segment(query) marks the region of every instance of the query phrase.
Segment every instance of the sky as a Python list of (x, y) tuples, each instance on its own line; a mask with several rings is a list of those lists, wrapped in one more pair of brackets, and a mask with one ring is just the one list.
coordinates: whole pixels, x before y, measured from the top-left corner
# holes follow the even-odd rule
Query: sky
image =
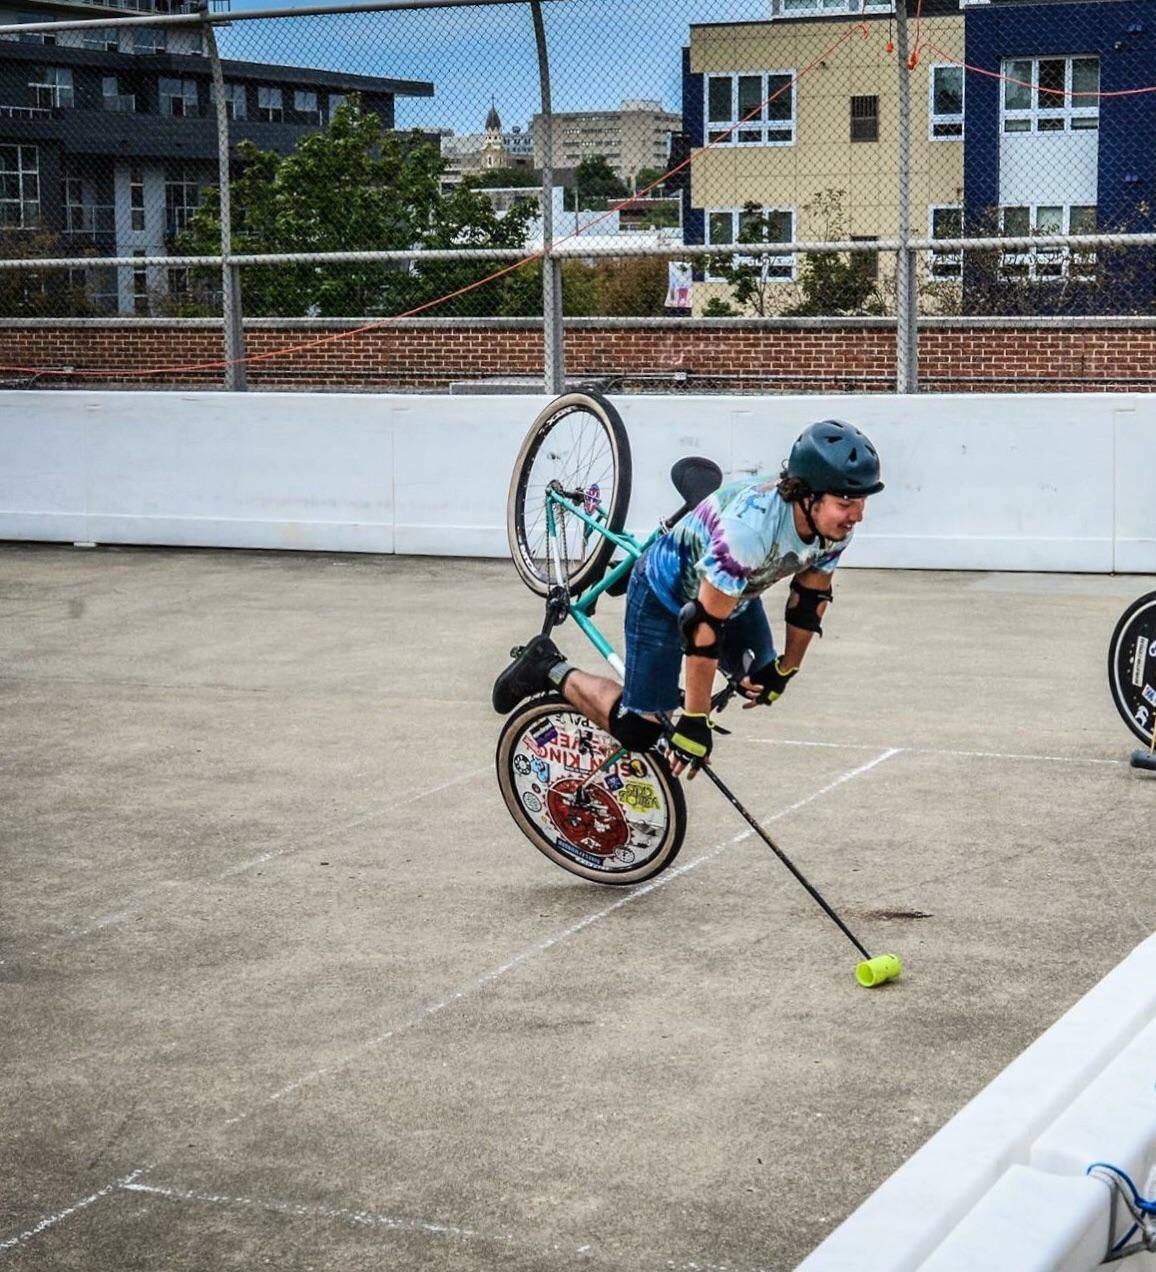
[[(493, 97), (505, 126), (527, 125), (540, 104), (538, 68), (529, 4), (509, 4), (444, 10), (320, 16), (247, 22), (218, 30), (224, 56), (428, 81), (435, 85), (434, 99), (397, 99), (397, 127), (449, 127), (460, 133), (480, 132)], [(542, 5), (550, 52), (554, 110), (616, 109), (625, 98), (658, 99), (669, 109), (680, 110), (681, 49), (688, 41), (690, 22), (757, 19), (769, 16), (770, 0), (548, 0)], [(232, 0), (233, 13), (270, 6), (278, 0)]]

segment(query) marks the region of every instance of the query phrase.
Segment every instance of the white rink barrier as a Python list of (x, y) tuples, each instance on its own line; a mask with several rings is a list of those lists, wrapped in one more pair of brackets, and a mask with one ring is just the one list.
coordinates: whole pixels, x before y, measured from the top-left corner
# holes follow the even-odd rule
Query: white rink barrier
[[(1108, 1162), (1126, 1172), (1146, 1197), (1156, 1195), (1156, 938), (1144, 942), (1025, 1051), (902, 1166), (799, 1266), (798, 1272), (1086, 1272), (1100, 1265), (1111, 1245), (1122, 1240), (1132, 1223), (1122, 1204), (1111, 1232), (1112, 1190), (1100, 1177), (1085, 1174), (1094, 1162)], [(1155, 1272), (1156, 1255), (1140, 1253), (1115, 1266), (1130, 1272)]]
[[(64, 391), (0, 391), (0, 539), (485, 556), (506, 556), (505, 503), (511, 468), (524, 433), (547, 397)], [(846, 418), (866, 429), (881, 451), (887, 490), (873, 501), (847, 564), (876, 567), (1156, 573), (1156, 397), (1137, 394), (927, 395), (735, 397), (614, 396), (629, 431), (635, 463), (631, 528), (645, 532), (678, 504), (667, 475), (674, 460), (691, 453), (714, 458), (729, 476), (775, 471), (801, 428), (822, 417)]]

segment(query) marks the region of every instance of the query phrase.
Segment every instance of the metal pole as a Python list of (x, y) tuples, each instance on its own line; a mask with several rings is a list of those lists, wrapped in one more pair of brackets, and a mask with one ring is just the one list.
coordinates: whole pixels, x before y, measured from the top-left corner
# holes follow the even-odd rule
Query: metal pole
[(204, 29), (206, 51), (209, 58), (215, 97), (218, 145), (219, 192), (223, 334), (225, 356), (224, 387), (230, 391), (243, 391), (247, 389), (240, 276), (239, 267), (232, 262), (230, 157), (229, 150), (229, 123), (222, 66), (213, 28), (206, 22)]
[(547, 393), (558, 395), (565, 391), (566, 381), (564, 335), (564, 314), (561, 263), (553, 254), (553, 133), (554, 129), (548, 49), (540, 0), (531, 0), (531, 6), (539, 65), (543, 135), (542, 194), (544, 387)]
[(910, 74), (906, 0), (896, 0), (896, 54), (899, 80), (898, 85), (899, 130), (898, 145), (898, 237), (900, 248), (896, 257), (896, 388), (899, 393), (916, 393), (918, 385), (918, 353), (916, 272), (914, 267), (915, 255), (909, 246), (911, 236), (910, 215)]

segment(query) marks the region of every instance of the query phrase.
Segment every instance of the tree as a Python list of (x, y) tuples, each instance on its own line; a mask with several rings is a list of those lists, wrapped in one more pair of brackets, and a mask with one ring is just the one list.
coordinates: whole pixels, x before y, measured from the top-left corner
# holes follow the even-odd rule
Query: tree
[(645, 167), (638, 170), (634, 179), (634, 187), (636, 192), (647, 190), (650, 197), (664, 197), (666, 192), (662, 181), (666, 174), (663, 168)]
[[(437, 149), (416, 136), (407, 138), (385, 130), (376, 114), (362, 110), (355, 97), (338, 109), (326, 131), (307, 136), (287, 157), (243, 141), (237, 146), (238, 172), (231, 185), (234, 225), (233, 248), (236, 253), (285, 253), (475, 247), (523, 248), (536, 208), (519, 206), (500, 218), (485, 195), (466, 185), (444, 196), (440, 184), (445, 165)], [(270, 265), (246, 269), (243, 280), (244, 312), (253, 315), (357, 316), (400, 313), (484, 279), (498, 267), (494, 262), (418, 260), (410, 264), (386, 262)], [(219, 192), (210, 186), (177, 248), (182, 254), (216, 253), (219, 241)], [(444, 312), (456, 315), (500, 312), (506, 276), (453, 300)]]
[[(873, 253), (816, 252), (805, 255), (798, 280), (804, 299), (784, 312), (793, 316), (849, 316), (884, 313), (885, 306), (877, 286), (877, 255)], [(824, 240), (836, 241), (847, 236), (842, 203), (844, 191), (828, 189), (817, 194), (803, 209), (812, 224), (822, 222), (820, 237)]]
[[(0, 271), (0, 317), (48, 317), (85, 316), (91, 313), (91, 307), (83, 285), (76, 285), (72, 272), (58, 269), (40, 271), (22, 268)], [(76, 255), (51, 231), (13, 229), (0, 232), (0, 259), (59, 258)]]
[[(790, 234), (789, 224), (781, 213), (763, 210), (757, 203), (747, 202), (739, 218), (738, 244), (749, 245), (753, 249), (741, 256), (722, 255), (709, 258), (709, 271), (731, 285), (734, 300), (758, 316), (767, 316), (772, 285), (781, 280), (789, 267), (782, 263), (780, 252), (768, 250), (768, 245), (790, 241), (783, 236)], [(709, 316), (727, 316), (718, 308)]]
[(605, 210), (609, 203), (622, 201), (630, 197), (631, 192), (627, 186), (616, 174), (602, 155), (593, 155), (581, 161), (575, 172), (574, 188), (567, 188), (564, 197), (566, 210), (574, 210), (576, 190), (581, 210)]
[(463, 180), (463, 184), (476, 188), (521, 188), (540, 187), (542, 183), (541, 173), (530, 168), (513, 168), (505, 167), (485, 170), (470, 174)]

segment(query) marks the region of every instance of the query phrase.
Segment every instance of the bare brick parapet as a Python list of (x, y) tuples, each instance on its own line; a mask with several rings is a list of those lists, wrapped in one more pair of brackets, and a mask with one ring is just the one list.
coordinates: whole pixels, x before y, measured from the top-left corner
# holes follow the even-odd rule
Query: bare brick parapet
[[(566, 323), (566, 363), (570, 379), (604, 379), (625, 390), (664, 392), (888, 392), (895, 383), (895, 325), (888, 319), (836, 320), (650, 320), (574, 319)], [(543, 374), (542, 323), (524, 319), (426, 319), (383, 322), (367, 330), (355, 320), (264, 320), (245, 323), (249, 382), (255, 388), (436, 391), (462, 381), (530, 380)], [(920, 387), (927, 392), (1156, 391), (1156, 321), (1144, 319), (939, 319), (921, 320), (919, 351)], [(0, 320), (0, 365), (67, 372), (36, 379), (37, 387), (96, 387), (220, 386), (223, 378), (221, 323), (196, 319)], [(26, 383), (21, 370), (0, 370), (0, 383)]]

